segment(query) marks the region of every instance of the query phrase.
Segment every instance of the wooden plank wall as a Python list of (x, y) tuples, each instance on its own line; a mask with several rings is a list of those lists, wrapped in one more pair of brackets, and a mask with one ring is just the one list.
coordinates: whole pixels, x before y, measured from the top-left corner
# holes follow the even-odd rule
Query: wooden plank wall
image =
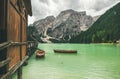
[[(9, 65), (8, 63), (1, 67), (0, 68), (0, 76), (7, 73), (7, 74), (11, 74), (12, 70), (14, 72), (18, 67), (19, 69), (18, 68), (19, 73), (21, 71), (21, 67), (20, 67), (22, 64), (26, 59), (27, 58), (26, 53), (27, 48), (26, 47), (26, 43), (25, 43), (27, 40), (26, 29), (27, 31), (27, 19), (28, 15), (26, 10), (25, 8), (24, 1), (22, 0), (0, 0), (0, 44), (5, 42), (9, 42), (13, 43), (15, 42), (20, 44), (11, 45), (10, 47), (9, 47), (2, 50), (0, 50), (0, 62), (1, 62), (7, 59), (7, 58), (11, 58), (10, 59)], [(23, 43), (24, 41), (24, 45)]]
[(18, 71), (18, 79), (22, 79), (22, 65), (26, 60), (28, 57), (27, 55), (26, 57), (27, 47), (26, 49), (27, 36), (26, 31), (27, 33), (27, 23), (28, 13), (25, 7), (24, 1), (25, 2), (27, 1), (19, 0), (0, 0), (0, 43), (2, 46), (4, 42), (10, 43), (10, 45), (4, 49), (0, 50), (0, 79), (2, 75), (3, 77), (1, 78), (5, 79), (9, 79), (10, 76), (16, 71)]
[[(8, 37), (8, 41), (17, 42), (26, 42), (26, 34), (27, 20), (25, 18), (25, 10), (23, 2), (20, 6), (19, 1), (21, 0), (10, 0), (9, 9), (9, 18), (8, 29), (7, 27), (8, 31), (8, 35), (7, 33)], [(13, 46), (8, 48), (8, 57), (12, 58), (9, 64), (9, 69), (11, 68), (20, 61), (22, 61), (22, 60), (26, 55), (26, 46), (25, 44), (23, 45), (19, 45)]]
[[(8, 37), (8, 41), (16, 42), (20, 42), (20, 16), (19, 15), (13, 7), (12, 5), (9, 5), (9, 25), (7, 29), (8, 29), (8, 35), (7, 33)], [(12, 67), (18, 62), (20, 61), (20, 46), (12, 46), (8, 48), (8, 55), (11, 59), (10, 63), (9, 64), (10, 69)]]
[[(27, 24), (24, 20), (23, 18), (22, 20), (22, 42), (26, 42), (27, 40), (27, 32), (26, 34), (27, 28)], [(27, 51), (26, 46), (27, 45), (22, 45), (22, 59), (25, 57), (26, 53), (24, 52), (27, 52), (26, 49)]]

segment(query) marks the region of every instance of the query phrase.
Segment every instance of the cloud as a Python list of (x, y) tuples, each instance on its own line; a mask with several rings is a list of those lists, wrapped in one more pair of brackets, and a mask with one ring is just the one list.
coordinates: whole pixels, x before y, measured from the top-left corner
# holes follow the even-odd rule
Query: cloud
[(35, 21), (46, 17), (47, 16), (53, 15), (56, 16), (62, 11), (68, 9), (72, 9), (78, 11), (87, 11), (87, 14), (92, 15), (90, 16), (100, 15), (102, 14), (108, 9), (117, 3), (120, 2), (120, 0), (31, 0), (32, 4), (32, 8), (33, 16), (31, 17), (29, 17), (29, 24), (33, 23)]

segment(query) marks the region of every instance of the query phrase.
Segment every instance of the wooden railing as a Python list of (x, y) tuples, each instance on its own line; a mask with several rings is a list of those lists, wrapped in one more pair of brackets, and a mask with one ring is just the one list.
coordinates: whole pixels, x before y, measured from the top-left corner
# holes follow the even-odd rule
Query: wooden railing
[(26, 45), (28, 43), (24, 42), (5, 42), (1, 44), (0, 45), (0, 50), (4, 49), (10, 46), (19, 45)]
[(7, 58), (7, 59), (2, 61), (1, 63), (0, 61), (0, 67), (2, 67), (7, 64), (9, 63), (10, 59), (11, 58)]
[[(0, 51), (11, 46), (17, 46), (26, 45), (27, 46), (27, 50), (32, 51), (30, 50), (33, 50), (30, 48), (35, 48), (37, 45), (37, 43), (33, 41), (29, 41), (27, 42), (5, 42), (0, 44)], [(2, 77), (0, 79), (9, 79), (9, 75), (10, 77), (17, 69), (19, 73), (19, 69), (28, 58), (30, 56), (25, 56), (25, 58), (21, 61), (16, 63), (16, 65), (13, 65), (15, 66), (11, 69), (9, 69), (9, 70), (6, 74), (2, 75)], [(12, 58), (8, 58), (2, 61), (0, 61), (0, 68), (8, 64), (9, 64), (9, 63), (11, 59)], [(27, 51), (27, 52), (28, 52), (29, 51)]]
[(28, 41), (27, 44), (27, 55), (30, 56), (33, 54), (37, 47), (38, 43), (39, 42), (32, 41)]
[[(1, 79), (9, 79), (11, 75), (15, 73), (23, 64), (28, 58), (28, 56), (27, 56), (22, 60), (24, 61), (19, 61), (16, 65), (5, 74), (3, 75)], [(19, 73), (18, 72), (18, 74), (19, 74)]]
[(4, 49), (10, 46), (12, 44), (9, 42), (5, 42), (1, 44), (0, 45), (0, 50)]

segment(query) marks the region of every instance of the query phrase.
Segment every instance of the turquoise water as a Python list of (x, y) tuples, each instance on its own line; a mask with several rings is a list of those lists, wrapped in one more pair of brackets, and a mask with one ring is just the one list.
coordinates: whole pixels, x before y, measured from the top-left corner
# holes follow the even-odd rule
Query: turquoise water
[[(107, 44), (39, 44), (39, 48), (44, 50), (46, 51), (46, 55), (45, 58), (41, 59), (36, 59), (34, 54), (30, 59), (28, 65), (23, 67), (23, 79), (120, 79), (120, 46)], [(55, 53), (54, 54), (53, 49), (71, 49), (76, 50), (79, 52), (76, 54), (67, 54)], [(15, 75), (13, 79), (15, 79), (16, 76)]]

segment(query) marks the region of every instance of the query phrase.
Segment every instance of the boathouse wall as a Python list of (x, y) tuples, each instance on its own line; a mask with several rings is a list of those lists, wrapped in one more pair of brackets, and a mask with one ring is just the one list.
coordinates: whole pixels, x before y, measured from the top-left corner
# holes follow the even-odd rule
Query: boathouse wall
[[(5, 74), (11, 71), (11, 70), (15, 70), (15, 69), (20, 67), (21, 64), (23, 64), (23, 62), (26, 58), (27, 54), (26, 55), (27, 47), (26, 49), (27, 45), (27, 31), (28, 19), (28, 15), (32, 15), (31, 5), (31, 1), (29, 0), (0, 0), (0, 76)], [(1, 64), (1, 62), (8, 59), (8, 58), (10, 59), (9, 63), (8, 63), (4, 65)], [(7, 46), (3, 49), (1, 48), (5, 46), (6, 44)]]

